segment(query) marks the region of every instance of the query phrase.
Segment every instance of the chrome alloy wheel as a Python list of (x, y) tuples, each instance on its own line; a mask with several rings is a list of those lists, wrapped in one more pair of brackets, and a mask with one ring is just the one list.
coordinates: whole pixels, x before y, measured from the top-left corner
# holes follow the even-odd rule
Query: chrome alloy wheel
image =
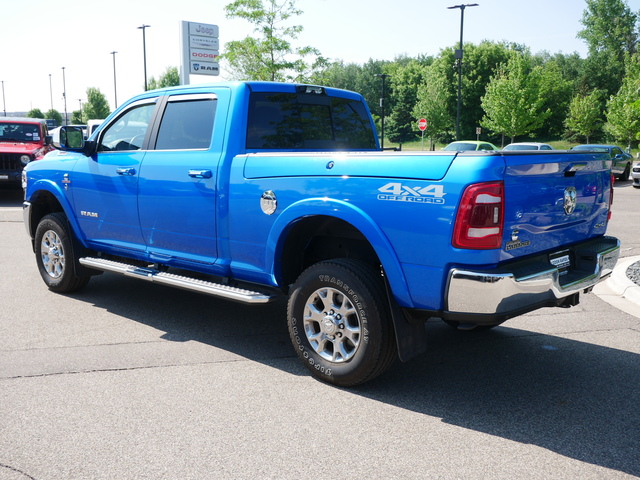
[(59, 278), (63, 275), (65, 266), (65, 257), (61, 239), (53, 230), (49, 230), (42, 236), (41, 249), (41, 260), (44, 268), (49, 276), (53, 278)]
[(304, 316), (304, 330), (310, 345), (316, 353), (326, 360), (337, 363), (342, 363), (351, 359), (355, 354), (359, 346), (362, 332), (362, 327), (358, 313), (352, 302), (338, 290), (327, 287), (316, 290), (307, 300)]

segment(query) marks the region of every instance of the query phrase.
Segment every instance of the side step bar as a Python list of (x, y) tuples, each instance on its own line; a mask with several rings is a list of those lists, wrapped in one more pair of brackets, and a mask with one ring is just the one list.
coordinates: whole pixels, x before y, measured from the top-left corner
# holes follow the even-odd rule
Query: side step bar
[(106, 259), (90, 257), (79, 258), (79, 263), (89, 268), (111, 272), (188, 290), (249, 304), (260, 304), (267, 303), (276, 299), (274, 295), (232, 287), (207, 281), (160, 271), (154, 268), (140, 267)]

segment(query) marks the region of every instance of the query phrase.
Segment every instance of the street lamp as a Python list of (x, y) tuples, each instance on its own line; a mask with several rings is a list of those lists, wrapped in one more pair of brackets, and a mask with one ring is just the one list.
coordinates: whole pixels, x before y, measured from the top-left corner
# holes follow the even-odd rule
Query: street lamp
[(4, 85), (4, 81), (1, 81), (2, 86), (3, 102), (3, 108), (5, 118), (7, 116), (6, 109), (5, 96)]
[(51, 107), (51, 111), (53, 111), (53, 102), (52, 85), (52, 74), (49, 74), (50, 86), (50, 97)]
[(65, 71), (65, 67), (62, 67), (63, 77), (63, 92), (64, 106), (65, 116), (64, 125), (67, 125), (68, 123), (67, 105), (66, 98), (66, 88)]
[(463, 45), (463, 36), (464, 14), (465, 7), (472, 7), (480, 5), (474, 2), (473, 4), (464, 4), (447, 7), (449, 9), (454, 9), (459, 8), (461, 12), (460, 41), (459, 50), (456, 49), (455, 56), (458, 66), (458, 81), (457, 104), (456, 131), (456, 140), (460, 140), (460, 126), (461, 104), (461, 95), (462, 73)]
[(143, 37), (143, 50), (144, 72), (144, 88), (146, 92), (148, 87), (147, 82), (147, 77), (146, 56), (146, 41), (145, 32), (146, 28), (150, 27), (150, 25), (144, 25), (144, 24), (141, 26), (136, 28), (141, 29), (142, 29)]
[(380, 101), (380, 105), (382, 113), (381, 122), (381, 149), (384, 149), (384, 136), (385, 114), (385, 82), (386, 78), (392, 76), (388, 74), (374, 74), (374, 76), (381, 78), (382, 82), (382, 91)]
[(111, 53), (113, 57), (113, 62), (114, 82), (114, 104), (115, 104), (114, 108), (117, 108), (117, 97), (116, 78), (116, 71), (115, 54), (119, 52), (113, 51), (109, 53)]

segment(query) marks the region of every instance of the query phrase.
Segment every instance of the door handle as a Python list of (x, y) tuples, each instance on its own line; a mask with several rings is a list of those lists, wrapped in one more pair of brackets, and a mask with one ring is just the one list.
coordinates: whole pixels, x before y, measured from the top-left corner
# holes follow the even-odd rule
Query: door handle
[(136, 172), (134, 168), (130, 167), (120, 167), (116, 168), (116, 173), (119, 175), (124, 175), (131, 176), (135, 175)]
[(212, 173), (211, 170), (199, 170), (191, 169), (193, 170), (189, 170), (188, 175), (193, 178), (202, 178), (207, 179), (212, 177)]

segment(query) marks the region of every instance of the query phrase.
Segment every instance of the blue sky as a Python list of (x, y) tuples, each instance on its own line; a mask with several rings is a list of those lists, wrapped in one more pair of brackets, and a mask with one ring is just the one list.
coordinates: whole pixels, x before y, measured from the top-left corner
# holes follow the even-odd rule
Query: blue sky
[[(225, 0), (111, 0), (107, 2), (66, 1), (62, 3), (40, 0), (25, 2), (1, 0), (0, 28), (3, 46), (0, 50), (0, 78), (4, 83), (4, 99), (7, 111), (27, 111), (34, 107), (45, 111), (52, 107), (64, 113), (63, 90), (63, 66), (68, 112), (78, 109), (88, 87), (98, 87), (114, 108), (113, 54), (115, 50), (118, 104), (143, 90), (144, 78), (141, 24), (151, 25), (146, 31), (147, 74), (157, 78), (168, 66), (179, 66), (179, 25), (181, 20), (219, 25), (221, 51), (227, 41), (242, 39), (251, 33), (251, 25), (239, 20), (227, 20), (224, 15)], [(298, 44), (317, 47), (325, 57), (359, 63), (372, 59), (390, 60), (399, 55), (438, 54), (440, 49), (458, 44), (460, 32), (460, 10), (446, 9), (461, 2), (437, 0), (298, 0), (297, 5), (304, 13), (292, 20), (304, 28)], [(485, 40), (518, 42), (529, 46), (534, 53), (540, 51), (587, 54), (586, 44), (576, 37), (586, 5), (585, 0), (476, 0), (479, 6), (465, 9), (464, 42), (478, 43)], [(224, 80), (224, 71), (221, 77), (191, 76), (191, 83)], [(626, 0), (632, 11), (640, 11), (640, 0)]]

